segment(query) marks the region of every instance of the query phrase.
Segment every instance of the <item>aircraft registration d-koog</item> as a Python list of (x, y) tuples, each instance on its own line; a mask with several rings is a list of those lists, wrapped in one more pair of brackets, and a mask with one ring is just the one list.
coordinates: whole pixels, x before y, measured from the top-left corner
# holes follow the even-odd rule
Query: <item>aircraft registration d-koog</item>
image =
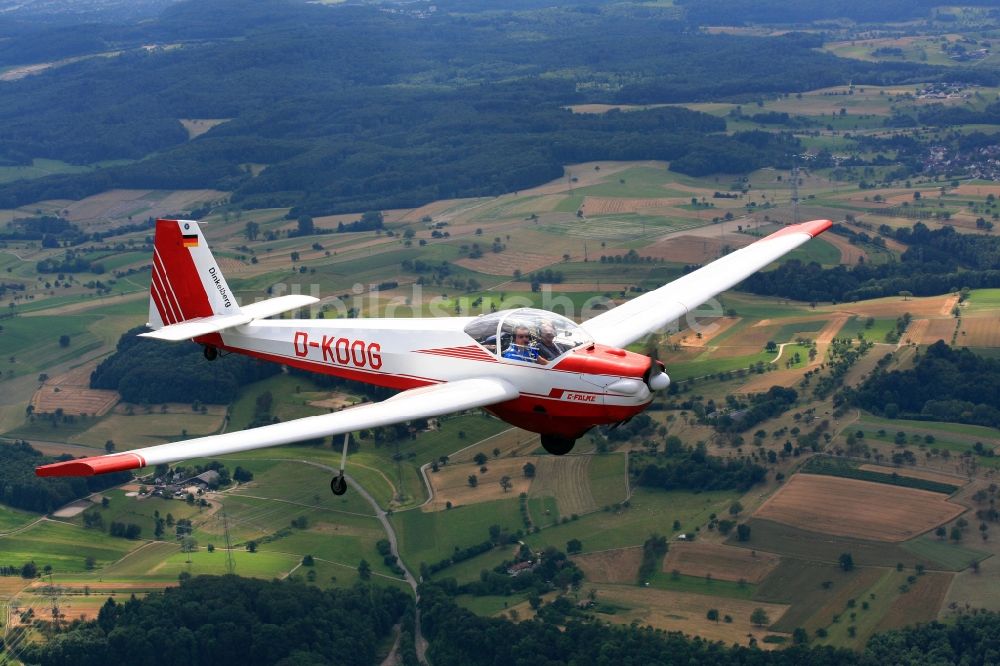
[[(830, 220), (817, 220), (789, 226), (682, 277), (579, 324), (557, 314), (529, 308), (505, 310), (474, 317), (330, 319), (268, 319), (272, 316), (317, 302), (312, 296), (287, 295), (244, 306), (238, 305), (196, 221), (159, 219), (156, 225), (148, 327), (153, 330), (140, 335), (167, 341), (192, 340), (203, 345), (205, 358), (213, 361), (222, 350), (402, 391), (385, 401), (247, 430), (197, 438), (130, 451), (49, 464), (35, 469), (38, 476), (83, 476), (134, 469), (199, 457), (216, 456), (340, 434), (480, 407), (511, 424), (540, 434), (544, 449), (555, 456), (568, 453), (578, 438), (594, 426), (623, 422), (643, 411), (670, 382), (661, 361), (622, 348), (665, 326), (831, 227)], [(346, 491), (343, 457), (340, 472), (330, 486), (337, 495)]]

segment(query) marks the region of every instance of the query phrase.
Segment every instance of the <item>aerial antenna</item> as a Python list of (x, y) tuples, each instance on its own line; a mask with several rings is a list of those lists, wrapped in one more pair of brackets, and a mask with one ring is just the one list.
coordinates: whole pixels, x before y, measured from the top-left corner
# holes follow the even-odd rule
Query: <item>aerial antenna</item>
[(231, 575), (235, 573), (235, 564), (232, 553), (232, 548), (228, 523), (227, 514), (223, 510), (222, 515), (226, 548), (226, 554), (227, 560), (226, 564), (227, 568), (227, 572)]

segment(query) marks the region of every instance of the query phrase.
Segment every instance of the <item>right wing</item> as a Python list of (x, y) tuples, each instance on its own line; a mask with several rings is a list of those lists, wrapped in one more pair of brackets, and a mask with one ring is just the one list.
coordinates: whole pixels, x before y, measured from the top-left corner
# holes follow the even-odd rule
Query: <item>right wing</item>
[(83, 458), (36, 467), (36, 476), (84, 476), (121, 471), (200, 457), (212, 457), (389, 425), (419, 418), (435, 417), (458, 411), (500, 403), (517, 398), (520, 392), (505, 380), (491, 378), (475, 378), (444, 383), (405, 391), (382, 402), (368, 404), (339, 411), (256, 428), (154, 446), (127, 452)]
[(725, 290), (729, 289), (759, 270), (828, 229), (833, 223), (828, 220), (816, 220), (785, 227), (750, 245), (725, 256), (664, 286), (633, 299), (585, 322), (581, 326), (599, 343), (617, 347), (623, 347), (673, 322)]

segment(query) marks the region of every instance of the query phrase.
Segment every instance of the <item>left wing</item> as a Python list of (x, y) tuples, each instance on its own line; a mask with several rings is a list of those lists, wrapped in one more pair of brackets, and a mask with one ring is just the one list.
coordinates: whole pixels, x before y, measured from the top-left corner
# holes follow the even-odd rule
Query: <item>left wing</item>
[(486, 406), (517, 398), (520, 392), (505, 380), (490, 378), (474, 378), (439, 384), (405, 391), (382, 402), (363, 405), (338, 412), (304, 418), (257, 428), (159, 445), (127, 452), (84, 458), (37, 467), (36, 476), (84, 476), (121, 471), (200, 457), (212, 457), (393, 424), (419, 418), (429, 418), (467, 409)]
[(591, 319), (580, 325), (599, 343), (617, 347), (623, 347), (678, 319), (720, 293), (732, 287), (759, 270), (828, 229), (833, 223), (829, 220), (816, 220), (785, 227), (750, 245), (725, 256), (664, 286), (640, 296)]

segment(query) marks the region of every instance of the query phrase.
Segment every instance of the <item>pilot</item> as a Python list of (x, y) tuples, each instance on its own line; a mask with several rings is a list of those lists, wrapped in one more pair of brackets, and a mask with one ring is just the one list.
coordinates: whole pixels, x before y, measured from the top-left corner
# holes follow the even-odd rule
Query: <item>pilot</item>
[(561, 355), (563, 351), (554, 340), (555, 336), (555, 328), (551, 323), (546, 321), (541, 324), (539, 328), (538, 354), (540, 358), (549, 361)]
[(503, 358), (525, 362), (534, 363), (547, 364), (547, 361), (539, 356), (539, 349), (535, 346), (531, 344), (531, 335), (529, 329), (524, 326), (516, 326), (514, 330), (513, 341), (502, 354)]

